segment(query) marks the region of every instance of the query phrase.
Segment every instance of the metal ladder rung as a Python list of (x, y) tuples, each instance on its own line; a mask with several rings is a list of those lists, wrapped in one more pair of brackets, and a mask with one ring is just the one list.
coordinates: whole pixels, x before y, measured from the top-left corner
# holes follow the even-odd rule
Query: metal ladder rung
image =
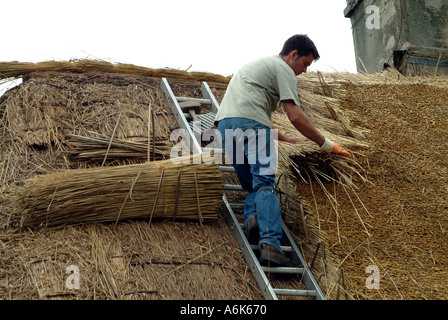
[(245, 191), (241, 185), (236, 185), (224, 184), (224, 190), (242, 191)]
[[(222, 172), (235, 172), (235, 171), (234, 167), (220, 166), (219, 169)], [(220, 149), (221, 151), (223, 150), (221, 149)]]
[(303, 274), (304, 270), (304, 268), (290, 267), (269, 267), (261, 266), (262, 270), (266, 273), (288, 274)]
[[(293, 248), (290, 246), (282, 246), (280, 247), (283, 252), (293, 252)], [(259, 250), (259, 246), (255, 244), (251, 244), (250, 246), (252, 250)], [(244, 223), (239, 223), (240, 227), (244, 230), (245, 228)], [(244, 206), (242, 203), (241, 205), (237, 205), (244, 207)], [(229, 205), (232, 207), (232, 204)]]
[(230, 207), (233, 209), (244, 209), (244, 204), (230, 203)]
[[(293, 252), (293, 248), (290, 246), (281, 246), (282, 251), (285, 252)], [(252, 250), (259, 250), (259, 246), (257, 245), (251, 245)]]
[(207, 153), (221, 153), (222, 155), (222, 149), (216, 148), (202, 148), (202, 152)]
[(317, 296), (317, 291), (315, 290), (308, 290), (288, 289), (278, 289), (274, 288), (273, 290), (276, 294), (280, 295), (299, 296), (310, 296), (314, 297)]
[(198, 102), (198, 103), (210, 105), (211, 104), (211, 100), (209, 99), (192, 98), (188, 97), (175, 97), (178, 102), (187, 102), (191, 101)]
[[(293, 248), (290, 246), (282, 246), (280, 247), (283, 252), (293, 252)], [(255, 244), (251, 244), (250, 246), (252, 250), (259, 250), (259, 246)], [(242, 204), (232, 204), (234, 205), (239, 207), (236, 208), (244, 207), (244, 205)], [(245, 228), (244, 223), (239, 223), (240, 227), (244, 230)], [(230, 205), (233, 210), (233, 208), (231, 203)]]

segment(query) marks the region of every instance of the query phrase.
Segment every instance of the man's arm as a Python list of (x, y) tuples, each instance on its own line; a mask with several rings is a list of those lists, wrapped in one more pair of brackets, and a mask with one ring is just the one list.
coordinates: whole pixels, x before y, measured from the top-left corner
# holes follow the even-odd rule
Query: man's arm
[(277, 137), (279, 141), (290, 142), (288, 143), (302, 142), (307, 140), (307, 138), (303, 137), (290, 137), (283, 134), (278, 130), (277, 129), (278, 136), (279, 137)]
[(314, 142), (320, 146), (322, 150), (329, 152), (337, 153), (342, 155), (346, 157), (350, 157), (350, 154), (345, 150), (337, 143), (330, 140), (322, 135), (315, 127), (311, 121), (301, 108), (295, 104), (292, 100), (283, 100), (285, 110), (289, 119), (296, 129), (303, 135), (310, 140)]

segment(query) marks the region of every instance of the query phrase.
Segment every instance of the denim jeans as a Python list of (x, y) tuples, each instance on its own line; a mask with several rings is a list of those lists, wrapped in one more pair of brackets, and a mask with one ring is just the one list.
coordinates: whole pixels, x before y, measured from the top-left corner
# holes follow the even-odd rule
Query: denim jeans
[(222, 140), (222, 147), (228, 159), (234, 168), (238, 177), (240, 183), (244, 190), (249, 191), (244, 203), (244, 220), (246, 228), (248, 219), (256, 214), (260, 232), (259, 246), (263, 243), (267, 243), (275, 247), (281, 252), (280, 243), (282, 236), (282, 224), (279, 200), (275, 193), (276, 184), (275, 181), (275, 175), (277, 168), (277, 159), (273, 137), (273, 131), (268, 127), (253, 120), (242, 118), (226, 118), (219, 122), (218, 127)]

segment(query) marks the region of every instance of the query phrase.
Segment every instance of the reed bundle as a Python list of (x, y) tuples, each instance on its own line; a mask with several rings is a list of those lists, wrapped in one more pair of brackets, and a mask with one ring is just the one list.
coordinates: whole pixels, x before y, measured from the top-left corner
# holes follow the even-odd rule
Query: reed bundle
[(47, 72), (51, 71), (60, 72), (70, 72), (79, 73), (96, 71), (100, 72), (117, 73), (132, 75), (140, 75), (152, 77), (172, 77), (180, 79), (184, 79), (202, 81), (210, 81), (224, 83), (228, 83), (230, 78), (221, 75), (203, 72), (190, 72), (166, 68), (148, 68), (131, 64), (117, 63), (111, 63), (106, 61), (82, 59), (83, 60), (59, 61), (45, 61), (36, 63), (26, 62), (0, 62), (0, 79), (16, 77), (35, 72)]
[(172, 143), (160, 141), (154, 142), (150, 141), (148, 147), (148, 141), (140, 142), (118, 139), (114, 138), (110, 139), (98, 137), (97, 138), (87, 137), (72, 134), (67, 142), (71, 146), (65, 153), (67, 156), (73, 159), (95, 161), (104, 161), (108, 159), (118, 159), (151, 160), (165, 160), (169, 157)]
[(223, 189), (222, 176), (217, 166), (205, 164), (174, 164), (169, 160), (131, 165), (66, 171), (37, 176), (27, 181), (23, 187), (18, 190), (15, 203), (17, 211), (22, 213), (22, 226), (53, 225), (75, 223), (102, 222), (117, 222), (121, 220), (141, 218), (166, 218), (205, 221), (215, 220), (218, 215)]

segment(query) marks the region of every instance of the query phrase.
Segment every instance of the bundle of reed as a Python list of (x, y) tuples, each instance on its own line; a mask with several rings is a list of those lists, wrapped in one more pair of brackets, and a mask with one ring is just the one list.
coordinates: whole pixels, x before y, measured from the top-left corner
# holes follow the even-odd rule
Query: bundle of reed
[(70, 146), (68, 150), (64, 152), (68, 157), (80, 160), (97, 161), (101, 161), (123, 159), (146, 160), (165, 160), (170, 157), (171, 143), (163, 141), (150, 141), (148, 146), (148, 141), (142, 142), (132, 141), (113, 138), (113, 139), (99, 137), (95, 138), (76, 135), (69, 135), (67, 142)]
[(175, 164), (169, 160), (130, 165), (77, 170), (70, 170), (37, 176), (26, 181), (24, 186), (17, 191), (15, 197), (15, 209), (22, 214), (22, 226), (47, 226), (62, 224), (102, 222), (116, 222), (123, 220), (141, 218), (149, 218), (150, 223), (153, 218), (166, 218), (186, 220), (198, 220), (201, 224), (205, 221), (211, 221), (217, 218), (223, 191), (222, 175), (217, 165), (202, 164), (191, 164), (191, 158), (179, 158), (183, 163)]
[(72, 72), (79, 73), (93, 71), (127, 74), (144, 75), (154, 77), (169, 77), (183, 79), (202, 81), (208, 81), (224, 83), (228, 83), (231, 79), (222, 75), (203, 72), (190, 72), (166, 68), (151, 68), (121, 63), (112, 63), (100, 60), (92, 60), (85, 59), (81, 60), (59, 61), (47, 61), (35, 63), (27, 62), (0, 62), (0, 79), (17, 77), (34, 72), (44, 72), (48, 71), (65, 72)]

